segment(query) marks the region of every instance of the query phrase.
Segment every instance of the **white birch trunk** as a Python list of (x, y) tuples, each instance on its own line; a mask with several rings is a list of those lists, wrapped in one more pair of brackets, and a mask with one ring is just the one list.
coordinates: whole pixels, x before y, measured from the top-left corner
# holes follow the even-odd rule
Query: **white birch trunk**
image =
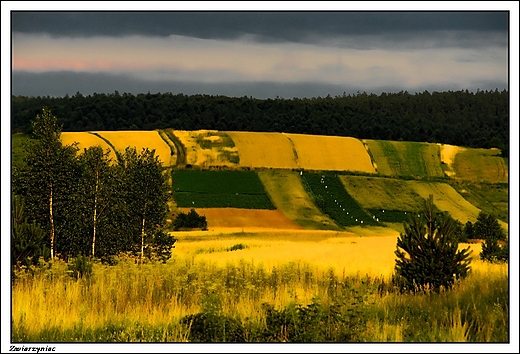
[(51, 259), (54, 259), (54, 251), (55, 235), (55, 231), (53, 213), (53, 185), (51, 181), (50, 186), (49, 209), (50, 227), (50, 241), (51, 245), (50, 248), (51, 255)]

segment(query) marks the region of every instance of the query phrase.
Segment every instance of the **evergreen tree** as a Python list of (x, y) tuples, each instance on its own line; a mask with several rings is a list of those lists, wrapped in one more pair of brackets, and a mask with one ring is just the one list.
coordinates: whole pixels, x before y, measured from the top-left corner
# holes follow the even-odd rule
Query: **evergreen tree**
[(486, 241), (496, 240), (500, 240), (502, 241), (506, 239), (506, 236), (504, 231), (501, 227), (496, 218), (492, 215), (481, 211), (477, 217), (477, 220), (473, 226), (473, 232), (476, 238), (482, 239)]
[(12, 265), (29, 265), (37, 263), (39, 257), (46, 257), (49, 250), (45, 248), (45, 233), (37, 223), (33, 222), (29, 222), (27, 217), (25, 214), (23, 197), (16, 195), (12, 195), (12, 208), (11, 212), (12, 218), (11, 241), (11, 261)]
[(448, 289), (452, 287), (456, 280), (466, 277), (470, 269), (470, 252), (469, 247), (463, 250), (458, 251), (458, 240), (454, 237), (452, 220), (434, 210), (433, 197), (431, 194), (426, 202), (424, 212), (418, 216), (415, 212), (408, 222), (403, 223), (405, 231), (398, 239), (395, 253), (397, 257), (395, 269), (397, 276), (406, 289), (414, 291), (430, 289), (437, 292), (442, 288)]
[(499, 224), (497, 219), (492, 215), (484, 212), (480, 212), (474, 225), (473, 230), (476, 238), (483, 239), (482, 249), (479, 257), (483, 260), (493, 262), (497, 262), (507, 261), (509, 255), (507, 243), (502, 246), (498, 243), (507, 239), (504, 231)]

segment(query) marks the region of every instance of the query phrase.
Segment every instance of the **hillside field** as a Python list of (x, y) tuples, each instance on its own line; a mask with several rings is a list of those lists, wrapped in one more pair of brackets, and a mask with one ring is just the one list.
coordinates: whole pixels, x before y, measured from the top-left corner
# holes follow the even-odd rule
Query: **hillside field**
[(312, 197), (308, 194), (303, 185), (298, 172), (286, 170), (260, 170), (258, 175), (275, 206), (279, 210), (290, 219), (305, 228), (320, 230), (323, 229), (340, 230), (336, 223), (328, 215), (321, 212), (316, 206)]
[(440, 147), (436, 144), (412, 142), (404, 142), (377, 140), (365, 140), (368, 146), (369, 151), (377, 168), (377, 172), (381, 175), (385, 176), (420, 177), (444, 177), (444, 172), (441, 166)]
[[(281, 133), (225, 132), (210, 130), (189, 131), (162, 129), (153, 131), (62, 132), (62, 142), (67, 145), (76, 142), (80, 152), (89, 146), (98, 145), (111, 151), (111, 157), (115, 162), (115, 151), (122, 151), (128, 146), (154, 149), (165, 167), (173, 167), (172, 178), (174, 200), (171, 204), (180, 208), (220, 208), (260, 210), (276, 210), (293, 223), (305, 229), (324, 230), (342, 230), (353, 227), (362, 233), (359, 227), (382, 226), (400, 230), (402, 222), (406, 221), (410, 212), (420, 210), (429, 194), (433, 194), (435, 206), (463, 223), (476, 221), (479, 211), (495, 214), (506, 230), (509, 212), (508, 175), (508, 163), (495, 149), (473, 149), (441, 144), (375, 140), (359, 140), (355, 138)], [(13, 137), (12, 153), (14, 164), (23, 161), (22, 144), (29, 137), (17, 135)], [(244, 223), (229, 215), (238, 228)], [(327, 176), (325, 185), (322, 176)]]
[(508, 183), (508, 164), (507, 160), (500, 156), (500, 151), (497, 149), (463, 149), (455, 155), (453, 162), (453, 177), (457, 179), (474, 181), (475, 182), (498, 183)]

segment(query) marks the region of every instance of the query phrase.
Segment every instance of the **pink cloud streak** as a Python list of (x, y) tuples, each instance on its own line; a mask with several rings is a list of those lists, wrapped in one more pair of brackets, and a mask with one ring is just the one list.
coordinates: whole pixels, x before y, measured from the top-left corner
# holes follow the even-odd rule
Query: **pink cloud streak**
[(15, 70), (31, 71), (35, 72), (52, 71), (58, 71), (62, 70), (69, 71), (98, 71), (121, 70), (140, 70), (148, 68), (150, 66), (140, 62), (121, 62), (102, 60), (63, 59), (37, 59), (17, 58), (13, 58), (12, 63), (12, 69)]

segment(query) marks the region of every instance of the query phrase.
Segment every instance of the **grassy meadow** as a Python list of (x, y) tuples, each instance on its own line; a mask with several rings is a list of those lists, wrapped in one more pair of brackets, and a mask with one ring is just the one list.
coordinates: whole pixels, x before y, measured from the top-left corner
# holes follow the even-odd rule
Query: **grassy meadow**
[[(173, 256), (166, 264), (152, 262), (139, 265), (130, 258), (120, 258), (117, 264), (111, 266), (95, 263), (91, 276), (76, 280), (68, 275), (66, 264), (58, 261), (44, 268), (19, 274), (12, 287), (12, 342), (318, 342), (508, 342), (508, 265), (492, 265), (474, 259), (470, 276), (456, 285), (452, 291), (444, 293), (401, 294), (391, 285), (396, 237), (360, 237), (348, 232), (286, 232), (223, 234), (179, 233)], [(470, 245), (477, 252), (480, 245)]]

